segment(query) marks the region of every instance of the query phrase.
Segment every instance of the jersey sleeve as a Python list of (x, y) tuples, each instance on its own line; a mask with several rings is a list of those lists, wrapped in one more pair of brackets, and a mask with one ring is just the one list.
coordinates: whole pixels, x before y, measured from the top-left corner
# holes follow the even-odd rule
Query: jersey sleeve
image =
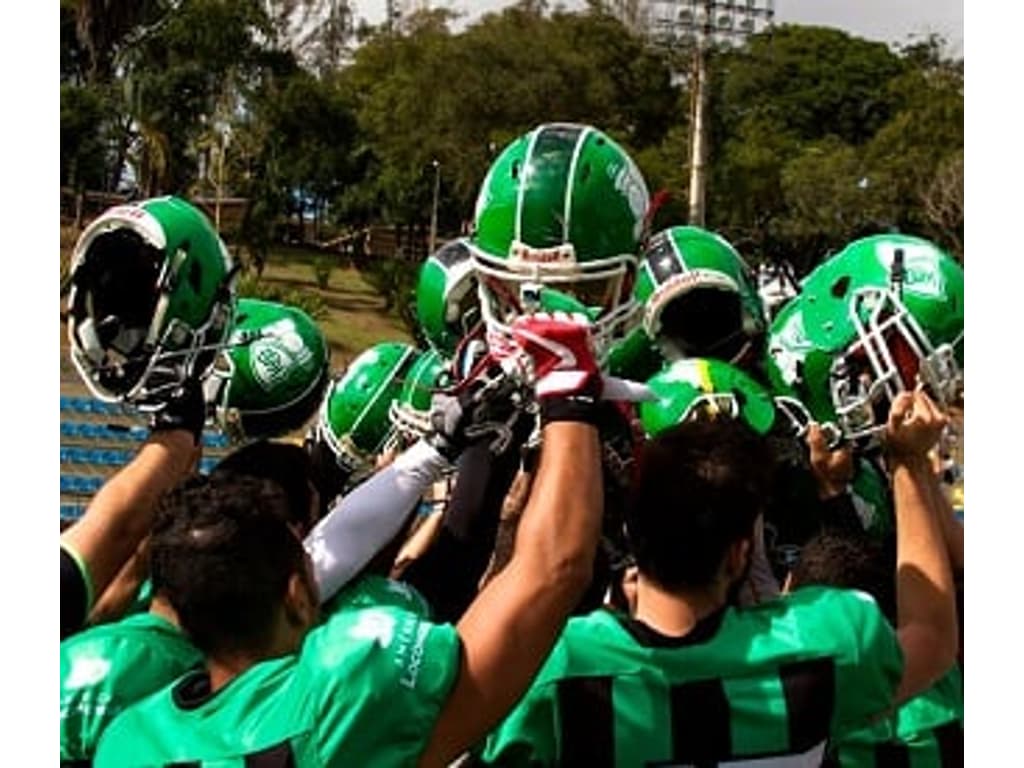
[(300, 665), (315, 699), (318, 749), (322, 755), (381, 755), (380, 765), (414, 764), (429, 738), (458, 673), (461, 649), (460, 639), (453, 625), (431, 623), (418, 611), (386, 604), (371, 606), (342, 604), (325, 624), (311, 634), (303, 648)]
[(847, 646), (837, 657), (835, 697), (836, 705), (833, 726), (833, 733), (841, 733), (850, 728), (863, 727), (893, 710), (895, 693), (903, 672), (903, 655), (894, 630), (870, 595), (853, 589), (833, 592), (831, 609), (837, 627), (846, 626), (844, 634)]

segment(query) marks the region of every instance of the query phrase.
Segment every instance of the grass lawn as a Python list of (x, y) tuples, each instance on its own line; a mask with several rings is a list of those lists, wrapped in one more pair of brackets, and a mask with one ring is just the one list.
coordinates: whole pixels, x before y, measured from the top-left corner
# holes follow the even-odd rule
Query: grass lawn
[(311, 263), (303, 258), (289, 258), (285, 260), (277, 254), (272, 254), (263, 274), (263, 280), (319, 296), (326, 308), (326, 315), (318, 320), (332, 350), (332, 367), (339, 370), (366, 348), (383, 341), (413, 341), (395, 311), (385, 312), (383, 299), (356, 269), (339, 267), (332, 269), (327, 289), (318, 288)]

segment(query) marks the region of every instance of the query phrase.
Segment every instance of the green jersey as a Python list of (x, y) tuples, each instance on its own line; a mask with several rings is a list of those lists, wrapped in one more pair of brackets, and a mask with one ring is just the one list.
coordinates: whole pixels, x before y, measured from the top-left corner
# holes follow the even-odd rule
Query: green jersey
[(337, 595), (324, 622), (310, 632), (298, 653), (257, 663), (213, 694), (205, 671), (193, 671), (125, 712), (107, 729), (96, 756), (96, 766), (175, 765), (233, 767), (264, 765), (303, 767), (349, 765), (406, 766), (414, 763), (425, 746), (457, 674), (461, 645), (454, 627), (426, 622), (423, 600), (408, 586), (368, 575)]
[(958, 666), (954, 666), (947, 674), (928, 690), (903, 704), (892, 717), (845, 735), (838, 742), (835, 749), (836, 761), (841, 768), (886, 768), (891, 765), (912, 768), (945, 768), (964, 765), (963, 718), (963, 695), (962, 674)]
[(870, 597), (858, 592), (809, 587), (787, 597), (746, 609), (727, 608), (703, 620), (683, 638), (665, 637), (640, 622), (603, 610), (571, 621), (526, 696), (485, 744), (482, 762), (499, 765), (635, 766), (710, 765), (754, 765), (773, 768), (821, 765), (830, 738), (887, 710), (901, 675), (902, 655), (893, 630)]
[(61, 761), (88, 761), (93, 757), (100, 737), (104, 730), (123, 709), (164, 687), (202, 660), (201, 655), (170, 622), (154, 614), (140, 613), (118, 622), (101, 625), (72, 636), (60, 643), (61, 685)]

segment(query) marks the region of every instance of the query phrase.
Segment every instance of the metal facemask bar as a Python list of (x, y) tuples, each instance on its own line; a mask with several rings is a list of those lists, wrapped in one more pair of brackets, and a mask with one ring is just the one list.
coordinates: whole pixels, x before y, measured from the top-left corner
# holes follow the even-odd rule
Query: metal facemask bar
[[(830, 388), (838, 422), (848, 439), (872, 438), (885, 429), (885, 423), (876, 423), (876, 409), (907, 389), (890, 346), (894, 334), (918, 358), (917, 381), (928, 386), (943, 407), (952, 404), (962, 391), (963, 373), (955, 358), (954, 345), (947, 343), (935, 347), (917, 321), (897, 295), (887, 288), (867, 287), (856, 290), (849, 301), (850, 318), (859, 340), (852, 351), (863, 351), (875, 378), (863, 372), (857, 381), (852, 381), (845, 356), (836, 361)], [(862, 318), (862, 310), (867, 317), (866, 323)]]
[[(523, 280), (520, 284), (519, 296), (511, 303), (508, 298), (497, 295), (503, 288), (508, 290), (504, 281), (497, 286), (481, 279), (478, 283), (481, 314), (489, 341), (499, 337), (512, 339), (511, 322), (515, 317), (541, 311), (539, 304), (533, 303), (533, 296), (538, 295), (538, 286), (550, 288), (550, 283), (536, 283)], [(639, 320), (642, 307), (631, 296), (610, 311), (591, 322), (591, 333), (599, 361), (606, 357), (614, 343), (623, 338)], [(520, 307), (520, 314), (501, 311), (501, 304)], [(615, 287), (616, 292), (621, 291), (621, 283)]]
[[(495, 279), (491, 281), (478, 280), (478, 292), (482, 315), (488, 331), (509, 335), (509, 324), (516, 314), (526, 314), (540, 310), (535, 299), (540, 297), (537, 286), (555, 288), (600, 280), (608, 281), (606, 295), (616, 303), (613, 307), (601, 306), (602, 315), (592, 322), (592, 333), (599, 356), (605, 355), (615, 341), (624, 336), (639, 319), (640, 307), (633, 298), (631, 290), (623, 297), (629, 265), (636, 257), (624, 255), (581, 264), (576, 262), (574, 248), (570, 242), (550, 249), (535, 249), (514, 241), (510, 249), (511, 261), (497, 260), (473, 249), (473, 265), (478, 274)], [(513, 290), (509, 284), (518, 286)]]
[[(786, 396), (775, 396), (773, 399), (777, 412), (781, 413), (787, 421), (793, 435), (800, 440), (804, 439), (810, 425), (815, 419), (805, 405), (798, 399)], [(831, 422), (820, 423), (826, 441), (826, 445), (829, 450), (834, 450), (840, 446), (843, 440), (843, 433), (837, 425)]]

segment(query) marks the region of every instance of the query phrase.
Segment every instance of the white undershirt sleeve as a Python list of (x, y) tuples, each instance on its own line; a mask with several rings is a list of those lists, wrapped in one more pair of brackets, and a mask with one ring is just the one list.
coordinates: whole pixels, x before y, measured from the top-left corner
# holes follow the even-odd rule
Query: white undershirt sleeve
[(312, 560), (321, 602), (328, 600), (369, 562), (396, 535), (424, 492), (435, 482), (450, 465), (441, 455), (421, 439), (398, 457), (391, 465), (376, 473), (334, 504), (328, 513), (306, 537), (304, 544)]

